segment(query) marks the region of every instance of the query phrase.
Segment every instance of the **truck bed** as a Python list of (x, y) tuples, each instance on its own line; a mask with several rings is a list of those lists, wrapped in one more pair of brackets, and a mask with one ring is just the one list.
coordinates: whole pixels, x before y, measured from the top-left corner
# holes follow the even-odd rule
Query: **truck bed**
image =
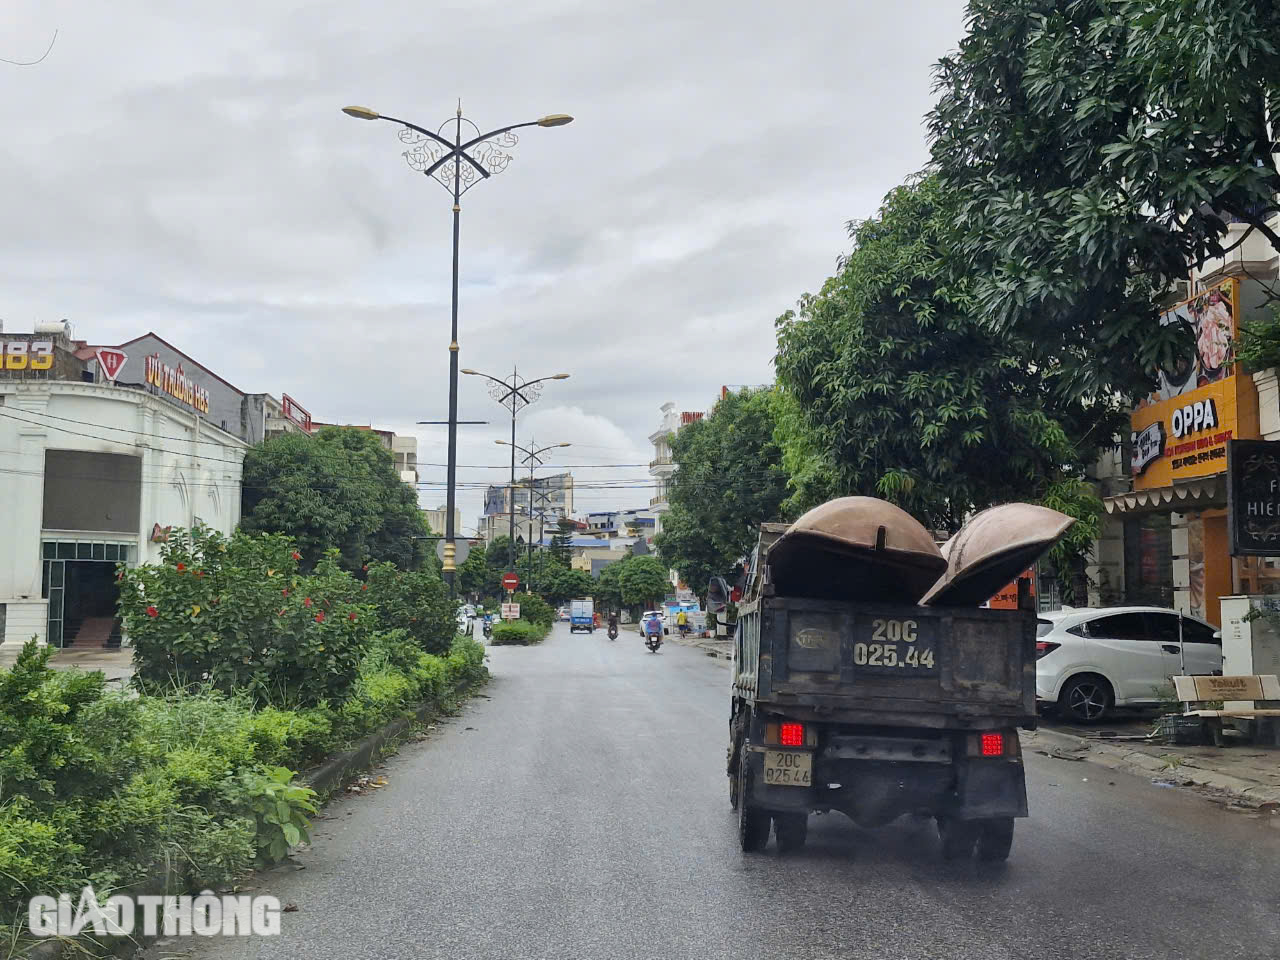
[(1035, 614), (1022, 611), (930, 607), (766, 596), (740, 607), (734, 666), (734, 693), (760, 706), (784, 709), (788, 715), (853, 723), (944, 728), (975, 728), (1035, 723)]

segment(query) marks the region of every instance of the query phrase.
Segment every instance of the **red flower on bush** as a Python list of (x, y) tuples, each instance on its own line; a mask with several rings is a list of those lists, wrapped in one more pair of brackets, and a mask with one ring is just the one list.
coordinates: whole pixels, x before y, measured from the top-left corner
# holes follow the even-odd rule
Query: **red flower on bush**
[(362, 591), (367, 591), (368, 589), (368, 584), (366, 583), (362, 585)]
[(362, 571), (367, 572), (369, 568), (367, 564), (366, 564), (362, 566)]
[(201, 570), (197, 570), (194, 575), (198, 578), (203, 578), (205, 575), (205, 571)]
[(320, 611), (315, 617), (315, 622), (319, 623), (323, 623), (325, 619), (325, 615), (323, 611)]
[(287, 588), (283, 589), (282, 590), (282, 596), (287, 597), (289, 592)]
[(354, 622), (356, 620), (356, 616), (357, 616), (355, 612), (353, 612), (349, 614), (348, 618), (349, 620)]
[(291, 556), (295, 561), (299, 561), (302, 559), (300, 554), (298, 552), (294, 551)]
[(158, 615), (158, 609), (153, 605), (149, 605), (146, 609), (146, 614), (150, 617), (155, 619)]
[(124, 575), (123, 570), (117, 573), (116, 579), (118, 583), (124, 579)]
[(283, 608), (278, 612), (278, 616), (284, 616), (286, 612), (287, 611)]
[(304, 605), (309, 608), (313, 605), (313, 601), (310, 597), (304, 598)]
[(176, 565), (177, 572), (181, 573), (185, 571), (186, 567), (184, 563), (180, 562)]

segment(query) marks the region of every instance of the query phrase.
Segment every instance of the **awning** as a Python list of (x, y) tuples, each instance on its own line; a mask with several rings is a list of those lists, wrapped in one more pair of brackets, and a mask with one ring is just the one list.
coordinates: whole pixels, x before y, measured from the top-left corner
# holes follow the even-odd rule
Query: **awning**
[(1226, 478), (1224, 473), (1167, 486), (1133, 491), (1104, 498), (1103, 502), (1109, 514), (1132, 514), (1158, 512), (1188, 512), (1222, 507), (1226, 506)]

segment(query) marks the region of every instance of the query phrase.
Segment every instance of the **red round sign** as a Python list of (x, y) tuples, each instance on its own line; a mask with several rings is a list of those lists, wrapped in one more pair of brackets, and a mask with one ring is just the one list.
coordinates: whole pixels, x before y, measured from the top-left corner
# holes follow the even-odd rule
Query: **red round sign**
[(513, 591), (517, 589), (519, 582), (518, 576), (512, 572), (507, 572), (502, 578), (502, 586), (509, 591)]

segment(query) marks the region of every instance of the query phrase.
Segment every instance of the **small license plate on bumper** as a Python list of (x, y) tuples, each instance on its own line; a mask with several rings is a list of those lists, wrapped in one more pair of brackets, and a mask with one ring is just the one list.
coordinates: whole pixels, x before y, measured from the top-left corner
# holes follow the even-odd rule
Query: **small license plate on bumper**
[(765, 750), (764, 754), (763, 767), (763, 783), (768, 786), (782, 786), (789, 785), (808, 787), (812, 785), (812, 754), (808, 752), (773, 750)]

